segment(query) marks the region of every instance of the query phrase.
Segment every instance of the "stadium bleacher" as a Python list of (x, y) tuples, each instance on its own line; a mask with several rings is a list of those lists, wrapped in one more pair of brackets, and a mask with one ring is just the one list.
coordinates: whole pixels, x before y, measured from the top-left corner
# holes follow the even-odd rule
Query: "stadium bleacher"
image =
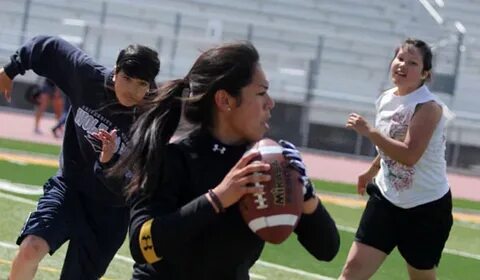
[[(272, 93), (277, 99), (300, 103), (307, 98), (306, 93), (310, 92), (312, 111), (322, 111), (310, 114), (310, 122), (338, 126), (344, 121), (345, 114), (359, 108), (372, 118), (373, 102), (380, 91), (390, 86), (388, 70), (394, 47), (407, 37), (417, 37), (427, 41), (435, 47), (435, 72), (452, 74), (455, 66), (456, 44), (457, 35), (453, 22), (461, 19), (467, 30), (464, 42), (466, 48), (461, 60), (455, 95), (439, 94), (459, 115), (453, 126), (468, 127), (469, 132), (451, 136), (451, 141), (467, 145), (476, 145), (480, 136), (480, 98), (473, 97), (479, 92), (478, 77), (480, 73), (480, 29), (474, 28), (480, 24), (480, 5), (478, 1), (465, 0), (445, 1), (445, 7), (437, 7), (434, 0), (430, 2), (444, 19), (443, 25), (439, 26), (418, 1), (376, 0), (369, 1), (347, 0), (328, 1), (314, 0), (245, 0), (241, 1), (219, 0), (166, 0), (159, 2), (152, 0), (131, 1), (125, 0), (86, 1), (63, 0), (2, 0), (0, 23), (10, 27), (0, 33), (0, 62), (4, 62), (8, 56), (20, 44), (21, 38), (43, 33), (74, 36), (84, 39), (83, 48), (102, 63), (111, 66), (119, 49), (129, 43), (135, 42), (151, 46), (159, 50), (162, 62), (162, 70), (159, 80), (183, 76), (201, 50), (221, 41), (250, 40), (256, 45), (262, 56), (263, 65), (271, 81)], [(314, 59), (319, 59), (314, 88), (308, 92), (309, 63)], [(62, 25), (66, 18), (84, 20), (85, 26)], [(22, 33), (26, 3), (31, 3), (24, 33)], [(212, 23), (220, 29), (215, 36), (208, 36)]]

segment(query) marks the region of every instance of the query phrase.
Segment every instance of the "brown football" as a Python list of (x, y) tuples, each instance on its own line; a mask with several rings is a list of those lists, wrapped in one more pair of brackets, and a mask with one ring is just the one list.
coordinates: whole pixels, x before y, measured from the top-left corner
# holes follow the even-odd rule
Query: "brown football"
[(239, 206), (242, 217), (252, 231), (256, 233), (260, 238), (270, 243), (278, 244), (286, 240), (296, 227), (302, 213), (303, 205), (303, 196), (302, 187), (299, 177), (299, 173), (289, 166), (288, 162), (282, 153), (282, 146), (272, 139), (265, 138), (257, 142), (253, 146), (247, 153), (251, 151), (260, 151), (261, 156), (253, 160), (269, 163), (272, 166), (268, 172), (271, 176), (271, 180), (265, 184), (262, 192), (258, 193), (245, 195), (239, 202)]

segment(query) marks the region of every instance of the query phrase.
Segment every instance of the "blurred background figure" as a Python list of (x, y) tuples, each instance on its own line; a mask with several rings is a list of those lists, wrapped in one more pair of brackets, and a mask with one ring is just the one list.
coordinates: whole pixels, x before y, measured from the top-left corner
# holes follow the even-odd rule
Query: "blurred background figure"
[[(47, 79), (42, 79), (39, 89), (37, 93), (33, 95), (36, 104), (34, 120), (34, 134), (44, 134), (40, 128), (40, 121), (44, 113), (47, 109), (50, 103), (51, 103), (56, 120), (60, 120), (63, 111), (64, 103), (61, 91), (51, 80)], [(55, 137), (57, 137), (56, 132), (53, 132)]]
[(67, 96), (63, 96), (63, 112), (55, 126), (51, 128), (52, 133), (55, 138), (61, 138), (63, 135), (64, 131), (64, 127), (69, 110), (71, 105), (69, 100)]

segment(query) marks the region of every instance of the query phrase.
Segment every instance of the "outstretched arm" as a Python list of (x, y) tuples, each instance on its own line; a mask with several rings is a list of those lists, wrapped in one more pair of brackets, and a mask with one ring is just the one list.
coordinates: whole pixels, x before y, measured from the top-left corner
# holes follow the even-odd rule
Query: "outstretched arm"
[(24, 74), (28, 70), (32, 70), (39, 75), (43, 76), (51, 80), (63, 90), (66, 94), (70, 94), (73, 87), (81, 86), (80, 79), (84, 79), (83, 75), (92, 71), (86, 71), (85, 67), (89, 68), (93, 68), (97, 67), (88, 55), (78, 48), (58, 37), (46, 36), (36, 36), (27, 42), (22, 46), (12, 55), (9, 63), (4, 66), (0, 73), (0, 90), (8, 100), (10, 98), (11, 86), (11, 82), (15, 76)]
[(95, 139), (102, 142), (102, 150), (98, 160), (97, 159), (94, 165), (94, 173), (97, 178), (116, 198), (120, 205), (124, 205), (124, 196), (123, 189), (128, 183), (129, 178), (126, 175), (121, 178), (110, 176), (108, 176), (107, 171), (110, 168), (119, 160), (119, 156), (116, 152), (116, 138), (117, 140), (116, 130), (114, 129), (110, 132), (100, 129), (99, 131), (92, 134)]

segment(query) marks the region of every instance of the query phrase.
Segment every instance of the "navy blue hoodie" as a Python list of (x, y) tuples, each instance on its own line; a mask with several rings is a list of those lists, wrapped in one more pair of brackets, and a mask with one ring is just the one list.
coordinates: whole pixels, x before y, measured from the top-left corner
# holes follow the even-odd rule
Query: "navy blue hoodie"
[(101, 151), (101, 142), (95, 139), (91, 134), (101, 129), (109, 131), (117, 128), (116, 153), (117, 157), (125, 148), (128, 138), (129, 130), (135, 117), (135, 107), (125, 107), (118, 103), (113, 87), (113, 70), (98, 64), (90, 57), (81, 50), (60, 38), (47, 36), (36, 36), (17, 50), (8, 64), (4, 66), (5, 72), (12, 80), (18, 74), (23, 75), (26, 70), (30, 70), (53, 81), (69, 98), (72, 106), (67, 118), (58, 175), (63, 176), (68, 187), (74, 188), (84, 195), (110, 205), (123, 205), (123, 199), (121, 195), (121, 184), (107, 187), (101, 173), (96, 173), (94, 169), (96, 165)]

